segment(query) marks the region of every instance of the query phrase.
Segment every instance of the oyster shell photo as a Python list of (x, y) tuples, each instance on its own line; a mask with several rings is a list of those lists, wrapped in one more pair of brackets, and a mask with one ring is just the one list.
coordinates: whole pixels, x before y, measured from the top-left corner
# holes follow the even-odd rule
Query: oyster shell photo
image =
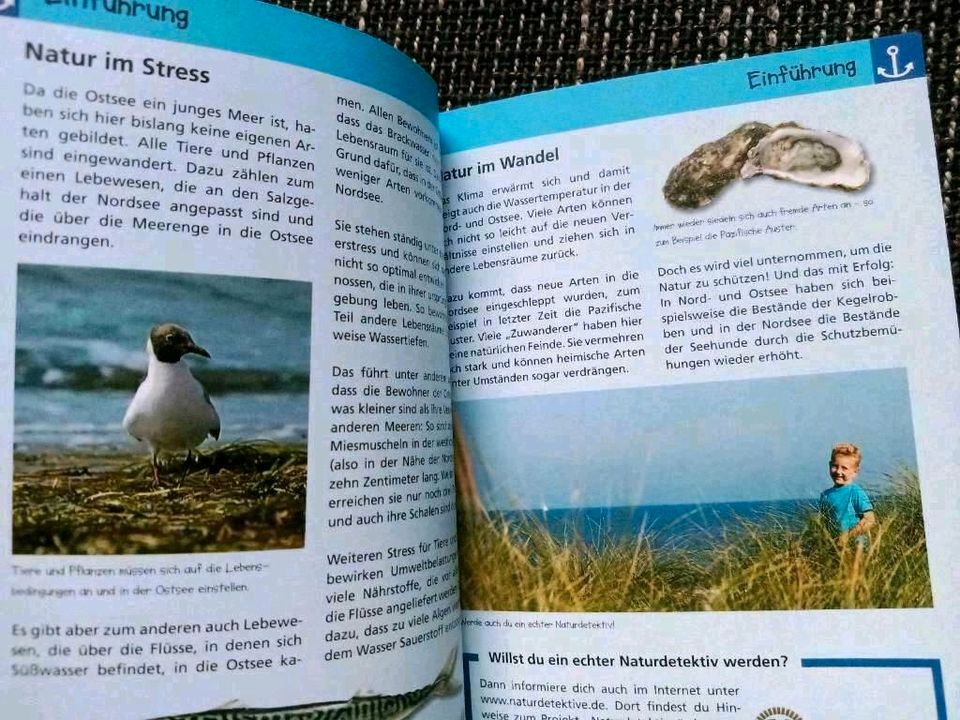
[(750, 150), (773, 130), (772, 126), (757, 122), (750, 122), (740, 126), (717, 140), (702, 144), (672, 168), (663, 187), (664, 198), (673, 206), (686, 209), (702, 207), (708, 204), (731, 182), (737, 178)]
[(748, 122), (718, 139), (699, 146), (671, 169), (663, 188), (664, 198), (676, 208), (693, 209), (709, 205), (735, 178), (748, 179), (757, 175), (768, 175), (775, 178), (818, 187), (858, 190), (866, 186), (871, 177), (871, 167), (863, 147), (858, 141), (830, 131), (807, 128), (791, 121), (774, 126), (759, 122)]
[(809, 129), (790, 122), (776, 127), (749, 150), (747, 158), (740, 170), (740, 176), (745, 179), (760, 174), (818, 187), (834, 187), (849, 190), (859, 190), (869, 182), (871, 169), (863, 147), (857, 141), (829, 131)]

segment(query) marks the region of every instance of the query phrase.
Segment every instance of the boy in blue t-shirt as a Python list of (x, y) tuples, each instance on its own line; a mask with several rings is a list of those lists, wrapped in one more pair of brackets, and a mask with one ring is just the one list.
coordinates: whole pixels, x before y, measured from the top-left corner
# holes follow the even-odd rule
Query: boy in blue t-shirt
[(821, 512), (834, 526), (838, 534), (837, 543), (843, 547), (849, 537), (861, 538), (858, 542), (865, 543), (870, 529), (875, 525), (876, 521), (872, 503), (864, 490), (853, 482), (859, 471), (861, 459), (860, 449), (855, 445), (846, 443), (836, 444), (832, 450), (829, 466), (829, 473), (834, 485), (821, 493), (819, 503)]

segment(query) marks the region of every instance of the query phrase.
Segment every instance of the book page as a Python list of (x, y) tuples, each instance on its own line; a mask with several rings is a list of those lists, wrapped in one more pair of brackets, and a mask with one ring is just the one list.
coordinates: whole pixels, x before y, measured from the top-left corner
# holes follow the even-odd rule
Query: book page
[(3, 714), (19, 718), (114, 718), (197, 717), (214, 708), (253, 718), (296, 712), (448, 720), (461, 714), (460, 637), (435, 85), (424, 72), (387, 45), (342, 27), (263, 4), (171, 3), (53, 3), (36, 1), (1, 3), (0, 32), (5, 59), (0, 88), (5, 124), (0, 212), (7, 240), (0, 305), (1, 372), (7, 399), (0, 417), (0, 481), (10, 510), (1, 514)]
[(957, 707), (957, 583), (951, 563), (959, 537), (953, 513), (957, 488), (957, 333), (920, 37), (908, 35), (586, 85), (448, 113), (441, 118), (458, 488), (466, 510), (461, 521), (461, 585), (472, 718), (531, 716), (616, 720), (703, 720), (727, 718), (944, 718)]

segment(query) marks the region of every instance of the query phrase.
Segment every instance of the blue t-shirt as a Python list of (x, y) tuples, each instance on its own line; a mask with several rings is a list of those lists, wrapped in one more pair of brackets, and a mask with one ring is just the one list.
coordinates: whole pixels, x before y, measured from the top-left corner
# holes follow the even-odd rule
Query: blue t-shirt
[(839, 532), (846, 532), (855, 526), (867, 511), (873, 511), (872, 503), (864, 490), (858, 484), (852, 483), (845, 486), (834, 486), (822, 492), (820, 496), (820, 510), (828, 520), (834, 523)]

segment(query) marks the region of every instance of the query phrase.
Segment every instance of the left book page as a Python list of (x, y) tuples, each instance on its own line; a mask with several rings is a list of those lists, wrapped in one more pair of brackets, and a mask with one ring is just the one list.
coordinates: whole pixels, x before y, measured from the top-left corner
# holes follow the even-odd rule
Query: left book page
[(435, 86), (425, 73), (390, 47), (339, 26), (263, 4), (56, 2), (0, 2), (0, 111), (2, 115), (0, 215), (7, 241), (0, 268), (0, 388), (0, 491), (8, 500), (0, 514), (1, 708), (16, 719), (199, 717), (218, 707), (217, 717), (260, 717), (296, 706), (298, 712), (448, 720), (462, 713), (457, 666), (459, 627)]

